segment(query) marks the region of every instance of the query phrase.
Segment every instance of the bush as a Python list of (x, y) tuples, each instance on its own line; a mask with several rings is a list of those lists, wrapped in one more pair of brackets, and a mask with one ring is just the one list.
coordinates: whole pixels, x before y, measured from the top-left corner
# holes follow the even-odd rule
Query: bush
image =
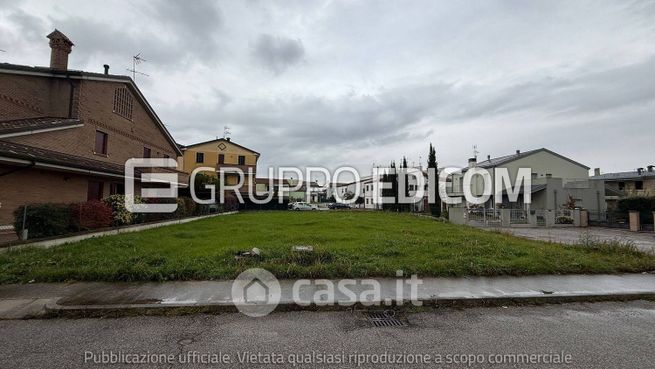
[(197, 204), (191, 198), (187, 197), (181, 197), (179, 198), (178, 199), (178, 212), (182, 207), (183, 211), (183, 217), (187, 217), (195, 215), (196, 211), (196, 206)]
[(112, 223), (112, 209), (104, 202), (95, 200), (77, 204), (70, 205), (71, 225), (74, 230), (88, 230), (109, 227)]
[(239, 209), (239, 202), (237, 197), (233, 194), (227, 194), (227, 192), (224, 199), (224, 203), (222, 205), (222, 211), (227, 212), (231, 211), (235, 211)]
[[(70, 210), (67, 205), (59, 204), (48, 203), (44, 204), (27, 204), (26, 228), (29, 230), (29, 238), (38, 238), (55, 236), (68, 233), (70, 228)], [(24, 205), (14, 211), (14, 227), (16, 232), (20, 237), (23, 227)]]
[(619, 200), (617, 206), (617, 210), (619, 214), (627, 218), (629, 211), (634, 210), (639, 211), (642, 224), (653, 224), (653, 211), (655, 211), (655, 197), (650, 197), (636, 196), (634, 197), (630, 197)]
[(556, 218), (556, 223), (559, 224), (572, 224), (574, 223), (574, 219), (572, 217), (566, 216), (560, 216)]
[(580, 236), (578, 244), (595, 251), (607, 254), (624, 254), (640, 256), (642, 254), (637, 247), (634, 241), (626, 239), (616, 239), (602, 240), (591, 235), (588, 232)]
[[(128, 211), (125, 207), (125, 196), (117, 194), (118, 195), (113, 195), (106, 198), (102, 201), (110, 208), (112, 212), (112, 225), (117, 226), (133, 224), (142, 222), (144, 218), (142, 214), (134, 213)], [(142, 199), (136, 195), (134, 201), (136, 205), (137, 204), (143, 203)]]

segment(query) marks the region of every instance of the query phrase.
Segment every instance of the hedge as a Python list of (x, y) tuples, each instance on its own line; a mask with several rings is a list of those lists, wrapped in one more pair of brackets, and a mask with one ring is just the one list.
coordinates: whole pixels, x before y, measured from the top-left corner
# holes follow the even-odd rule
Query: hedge
[[(43, 204), (28, 204), (27, 208), (25, 228), (29, 230), (29, 238), (38, 238), (55, 236), (65, 234), (70, 232), (70, 210), (69, 205), (49, 203)], [(19, 237), (23, 229), (23, 222), (25, 206), (21, 206), (14, 211), (14, 228)]]
[(623, 214), (626, 218), (630, 210), (639, 211), (640, 213), (641, 224), (653, 224), (653, 211), (655, 211), (655, 197), (650, 197), (636, 196), (634, 197), (630, 197), (619, 200), (617, 206), (617, 210), (622, 216)]
[[(208, 206), (197, 206), (193, 200), (187, 197), (181, 197), (176, 199), (156, 200), (150, 200), (149, 203), (177, 203), (177, 211), (170, 213), (152, 213), (140, 214), (128, 212), (125, 206), (125, 195), (113, 195), (101, 201), (90, 201), (82, 203), (64, 204), (47, 203), (43, 204), (27, 204), (26, 227), (29, 231), (28, 238), (40, 238), (56, 236), (80, 231), (142, 223), (146, 221), (158, 221), (183, 218), (198, 215), (209, 214)], [(23, 229), (24, 205), (14, 211), (14, 229), (20, 237)], [(143, 203), (143, 199), (136, 196), (135, 203)]]

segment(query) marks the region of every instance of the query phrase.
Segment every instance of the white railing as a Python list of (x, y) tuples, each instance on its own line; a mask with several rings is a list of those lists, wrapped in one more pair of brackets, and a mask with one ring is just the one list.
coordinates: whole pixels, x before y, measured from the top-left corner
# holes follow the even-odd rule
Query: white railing
[(510, 216), (510, 224), (529, 224), (528, 213), (526, 210), (522, 209), (511, 209), (509, 210)]

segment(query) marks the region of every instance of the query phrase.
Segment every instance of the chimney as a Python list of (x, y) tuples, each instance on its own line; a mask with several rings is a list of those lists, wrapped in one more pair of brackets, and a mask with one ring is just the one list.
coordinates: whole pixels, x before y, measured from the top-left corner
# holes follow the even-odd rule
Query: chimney
[(643, 169), (645, 168), (637, 168), (638, 175), (642, 175)]
[(104, 74), (107, 75), (109, 74), (109, 70), (110, 66), (107, 64), (105, 64), (103, 65), (104, 69)]
[(594, 168), (594, 176), (599, 176), (601, 174), (600, 169), (601, 168)]
[(516, 155), (520, 155), (520, 150), (517, 149), (516, 151)]
[(232, 138), (228, 137), (225, 139), (229, 142), (232, 140), (230, 139)]
[(68, 55), (71, 51), (71, 47), (75, 45), (62, 33), (56, 29), (46, 37), (50, 40), (49, 44), (51, 49), (50, 68), (54, 69), (63, 70), (68, 70)]
[(647, 168), (648, 172), (653, 172), (654, 170), (654, 166), (652, 165), (648, 165)]
[(487, 160), (490, 161), (491, 157), (490, 155), (487, 155)]
[(469, 158), (468, 161), (468, 167), (471, 168), (475, 167), (477, 163), (477, 159), (475, 158)]

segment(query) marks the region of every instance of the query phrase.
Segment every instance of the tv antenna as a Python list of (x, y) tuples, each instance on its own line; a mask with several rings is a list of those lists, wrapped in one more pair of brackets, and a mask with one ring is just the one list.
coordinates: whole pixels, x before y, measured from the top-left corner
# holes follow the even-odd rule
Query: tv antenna
[(231, 131), (229, 127), (228, 126), (224, 126), (223, 138), (225, 139), (229, 139), (231, 134)]
[(6, 50), (0, 49), (0, 52), (6, 52)]
[(132, 69), (126, 69), (131, 72), (132, 72), (134, 82), (136, 82), (136, 76), (137, 74), (149, 77), (149, 75), (145, 73), (137, 71), (136, 68), (137, 65), (143, 62), (144, 62), (148, 61), (142, 57), (140, 51), (139, 53), (133, 56), (133, 65)]
[(477, 149), (477, 145), (473, 145), (473, 156), (477, 161), (477, 154), (480, 152)]

